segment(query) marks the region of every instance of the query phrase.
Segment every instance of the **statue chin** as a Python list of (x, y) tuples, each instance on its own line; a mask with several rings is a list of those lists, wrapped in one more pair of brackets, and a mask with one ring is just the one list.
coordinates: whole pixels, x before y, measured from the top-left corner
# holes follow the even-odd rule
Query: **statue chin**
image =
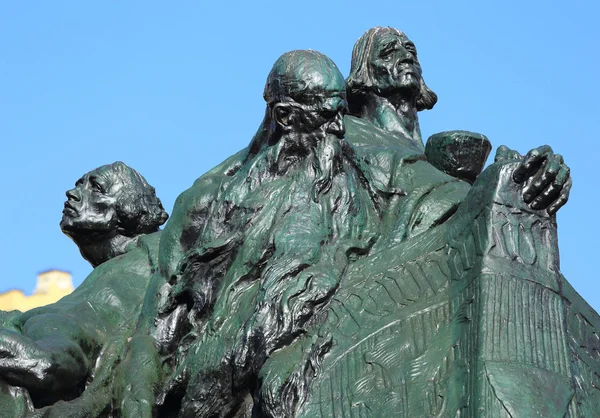
[(62, 232), (66, 234), (66, 233), (75, 232), (77, 231), (77, 229), (72, 218), (68, 216), (63, 216), (63, 217), (59, 225), (61, 229)]
[(90, 228), (90, 224), (87, 223), (78, 218), (67, 217), (63, 217), (60, 223), (60, 227), (62, 232), (70, 236), (84, 236), (93, 234), (95, 232), (94, 229)]

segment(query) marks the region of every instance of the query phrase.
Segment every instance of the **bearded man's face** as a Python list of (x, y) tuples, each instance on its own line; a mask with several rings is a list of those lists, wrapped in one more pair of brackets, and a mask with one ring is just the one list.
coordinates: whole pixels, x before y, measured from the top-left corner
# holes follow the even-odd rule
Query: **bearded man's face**
[(293, 143), (309, 145), (313, 147), (330, 134), (340, 139), (344, 138), (345, 130), (343, 116), (347, 109), (345, 81), (335, 64), (322, 61), (320, 71), (312, 69), (301, 76), (296, 82), (299, 87), (289, 93), (289, 99), (276, 104), (274, 110), (274, 117), (284, 129), (288, 137)]
[(299, 131), (305, 134), (312, 134), (316, 139), (323, 138), (329, 134), (333, 135), (340, 139), (344, 138), (345, 128), (343, 117), (347, 107), (345, 97), (345, 93), (337, 91), (333, 92), (322, 92), (322, 94), (315, 96), (313, 100), (307, 104), (301, 104), (297, 105), (299, 121)]
[(417, 54), (415, 46), (404, 34), (393, 31), (379, 33), (373, 40), (373, 47), (369, 64), (374, 86), (378, 91), (378, 93), (383, 95), (394, 94), (403, 91), (410, 95), (418, 93), (420, 89), (421, 81), (421, 68), (417, 58)]

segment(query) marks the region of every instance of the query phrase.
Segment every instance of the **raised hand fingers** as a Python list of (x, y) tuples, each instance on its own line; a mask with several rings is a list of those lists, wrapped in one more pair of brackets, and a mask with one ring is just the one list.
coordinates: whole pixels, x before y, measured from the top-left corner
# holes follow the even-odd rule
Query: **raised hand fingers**
[(523, 162), (517, 167), (513, 173), (513, 178), (517, 183), (521, 183), (537, 171), (543, 162), (553, 153), (551, 147), (547, 145), (543, 145), (528, 152), (524, 158)]
[(558, 198), (548, 207), (547, 211), (549, 215), (555, 214), (563, 205), (567, 203), (569, 196), (570, 190), (572, 186), (572, 180), (569, 176), (569, 178), (562, 189)]
[(553, 201), (557, 199), (563, 189), (564, 186), (569, 179), (569, 169), (567, 166), (563, 165), (549, 186), (546, 188), (535, 198), (531, 204), (531, 209), (543, 209), (548, 207)]
[(519, 160), (524, 158), (516, 151), (511, 149), (504, 145), (502, 145), (497, 149), (494, 161), (496, 162), (503, 161)]
[(559, 197), (567, 182), (570, 181), (570, 169), (566, 165), (562, 165), (554, 180), (545, 190), (536, 197), (531, 205), (532, 209), (542, 209), (546, 208)]
[[(554, 180), (558, 177), (557, 186), (562, 187), (562, 186), (568, 177), (568, 168), (564, 164), (563, 157), (559, 154), (555, 154), (549, 156), (542, 167), (538, 172), (526, 185), (523, 190), (523, 198), (525, 203), (529, 203), (542, 196), (544, 191), (549, 187)], [(562, 176), (558, 176), (559, 172), (563, 174)], [(567, 170), (566, 177), (564, 171)]]
[[(572, 184), (569, 167), (565, 165), (562, 155), (554, 154), (550, 146), (544, 145), (528, 152), (512, 174), (513, 180), (517, 183), (524, 183), (522, 192), (523, 202), (530, 205), (531, 209), (538, 210), (546, 209), (549, 215), (553, 215), (567, 202)], [(505, 147), (500, 147), (497, 153), (496, 161), (506, 160), (512, 151)]]

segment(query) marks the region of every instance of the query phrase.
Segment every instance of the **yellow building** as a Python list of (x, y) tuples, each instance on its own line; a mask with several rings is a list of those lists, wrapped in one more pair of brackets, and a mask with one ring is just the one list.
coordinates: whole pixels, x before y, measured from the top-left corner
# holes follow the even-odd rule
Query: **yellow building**
[(67, 272), (53, 269), (43, 272), (38, 275), (36, 287), (32, 295), (25, 295), (23, 291), (15, 289), (0, 294), (0, 310), (8, 311), (15, 310), (26, 311), (33, 308), (56, 302), (61, 298), (69, 294), (74, 290), (72, 282), (71, 274)]

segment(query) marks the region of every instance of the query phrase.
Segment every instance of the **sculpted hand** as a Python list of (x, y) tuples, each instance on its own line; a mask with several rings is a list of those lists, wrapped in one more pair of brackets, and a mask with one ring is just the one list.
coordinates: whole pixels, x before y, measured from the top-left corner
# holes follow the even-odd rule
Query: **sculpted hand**
[(41, 391), (60, 391), (67, 382), (79, 382), (86, 376), (88, 368), (87, 362), (78, 346), (70, 341), (59, 338), (50, 338), (39, 341), (35, 341), (16, 332), (0, 328), (0, 375), (13, 385)]
[(517, 160), (522, 160), (523, 156), (516, 151), (511, 149), (504, 145), (498, 146), (495, 156), (495, 162), (501, 162)]
[(26, 387), (44, 379), (43, 376), (44, 362), (39, 349), (34, 342), (16, 332), (4, 329), (0, 330), (0, 373), (10, 384)]
[(523, 193), (523, 198), (525, 203), (529, 203), (531, 208), (537, 210), (546, 209), (549, 215), (553, 215), (567, 202), (572, 184), (572, 180), (570, 176), (570, 169), (564, 162), (563, 157), (559, 154), (554, 154), (549, 146), (542, 146), (529, 152), (526, 156), (520, 167), (515, 170), (513, 177), (517, 183), (524, 182)]
[(523, 185), (522, 191), (523, 201), (535, 210), (541, 210), (545, 209), (549, 215), (555, 214), (563, 205), (567, 203), (572, 183), (569, 167), (564, 162), (563, 157), (559, 154), (554, 154), (550, 146), (544, 145), (528, 152), (523, 158), (521, 164), (517, 167), (513, 173), (513, 178), (516, 183)]

